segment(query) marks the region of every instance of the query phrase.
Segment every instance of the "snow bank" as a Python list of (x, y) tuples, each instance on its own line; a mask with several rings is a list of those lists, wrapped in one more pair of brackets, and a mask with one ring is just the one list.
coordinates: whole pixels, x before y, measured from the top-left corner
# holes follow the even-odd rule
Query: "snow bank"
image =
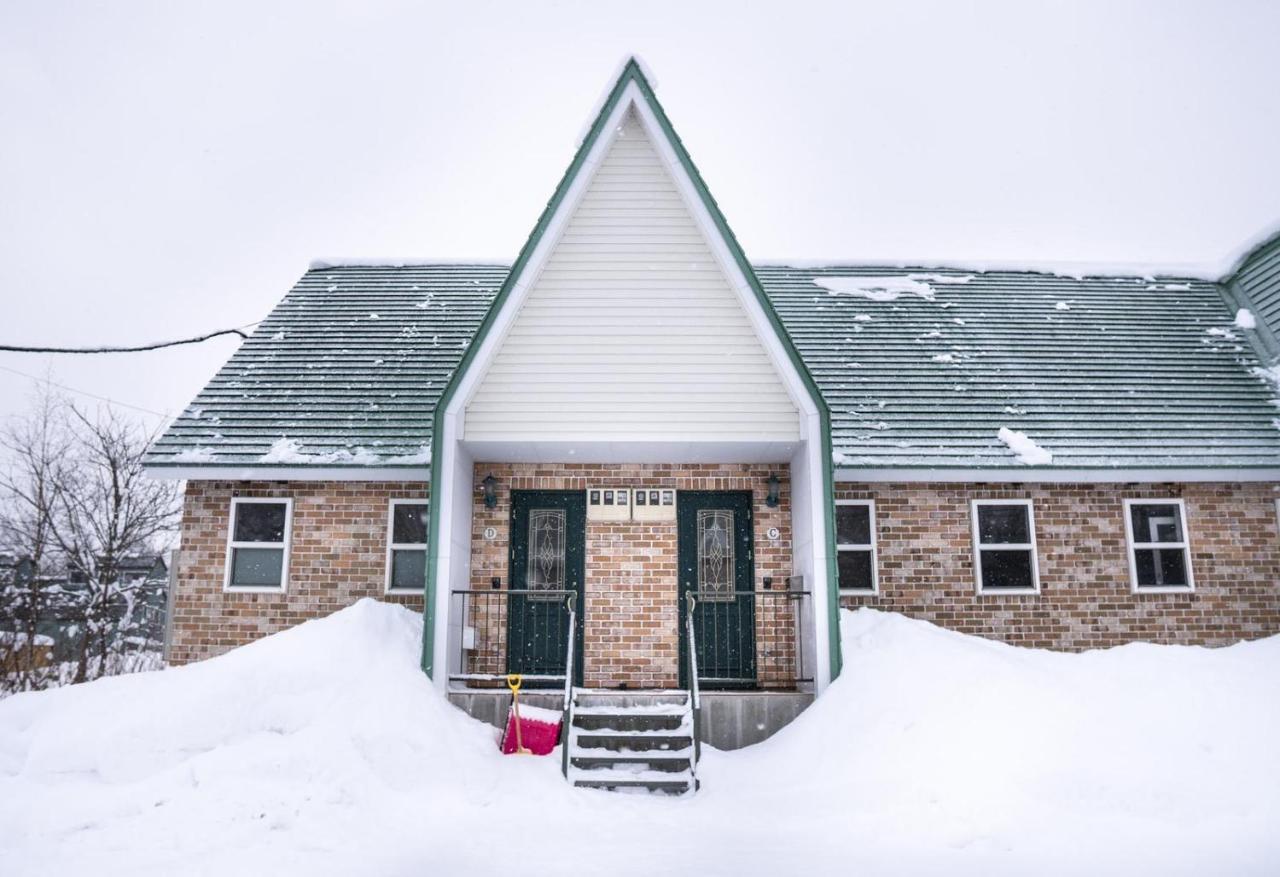
[(845, 672), (807, 712), (767, 743), (734, 753), (707, 752), (700, 769), (704, 788), (690, 800), (655, 799), (573, 790), (560, 778), (558, 758), (505, 758), (497, 753), (497, 732), (450, 707), (419, 670), (420, 616), (400, 607), (368, 601), (199, 664), (0, 700), (0, 872), (7, 876), (85, 871), (96, 875), (245, 874), (298, 875), (546, 872), (612, 873), (945, 873), (950, 874), (1267, 873), (1280, 857), (1280, 777), (1280, 637), (1216, 650), (1139, 645), (1079, 656), (1017, 649), (871, 610), (842, 614)]
[(365, 599), (352, 607), (198, 664), (0, 700), (0, 874), (67, 873), (92, 864), (98, 874), (394, 873), (402, 850), (389, 836), (417, 834), (424, 823), (438, 823), (458, 808), (483, 811), (487, 800), (520, 799), (519, 787), (534, 783), (544, 797), (570, 794), (550, 759), (510, 766), (497, 751), (497, 730), (470, 719), (444, 701), (420, 670), (421, 614)]
[(1022, 463), (1029, 465), (1046, 465), (1052, 463), (1052, 453), (1041, 447), (1025, 434), (1002, 426), (997, 434), (998, 439), (1008, 446)]
[[(845, 673), (799, 719), (768, 742), (735, 755), (719, 756), (703, 774), (707, 788), (727, 797), (757, 795), (760, 788), (785, 790), (773, 803), (776, 813), (823, 813), (834, 807), (849, 826), (878, 826), (876, 845), (906, 850), (918, 844), (934, 845), (925, 870), (943, 872), (986, 857), (998, 873), (1274, 873), (1280, 850), (1280, 753), (1273, 736), (1280, 718), (1280, 637), (1218, 649), (1136, 644), (1078, 655), (1021, 649), (944, 630), (897, 615), (865, 609), (841, 614)], [(909, 873), (921, 867), (885, 862), (888, 872)]]

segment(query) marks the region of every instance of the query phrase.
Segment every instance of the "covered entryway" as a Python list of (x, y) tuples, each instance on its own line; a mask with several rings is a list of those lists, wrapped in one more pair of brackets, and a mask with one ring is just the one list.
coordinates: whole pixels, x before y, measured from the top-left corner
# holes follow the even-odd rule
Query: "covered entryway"
[[(776, 700), (819, 692), (839, 669), (834, 586), (834, 540), (829, 413), (820, 392), (664, 114), (637, 63), (625, 66), (567, 172), (440, 397), (433, 417), (432, 480), (424, 669), (461, 698), (489, 697), (500, 671), (518, 664), (560, 670), (542, 675), (573, 683), (582, 667), (591, 686), (651, 690), (683, 685), (725, 689), (707, 699)], [(595, 510), (586, 526), (582, 568), (575, 566), (569, 511), (546, 503), (528, 504), (516, 493), (592, 489), (674, 492), (693, 504), (675, 519), (640, 506)], [(583, 620), (585, 646), (566, 665), (552, 639), (541, 645), (532, 631), (550, 629), (576, 611)], [(563, 547), (552, 534), (546, 568), (537, 567), (540, 523), (554, 530), (563, 519)], [(563, 632), (566, 655), (580, 643)], [(557, 589), (565, 592), (563, 605), (549, 606)], [(752, 727), (776, 726), (742, 715)]]

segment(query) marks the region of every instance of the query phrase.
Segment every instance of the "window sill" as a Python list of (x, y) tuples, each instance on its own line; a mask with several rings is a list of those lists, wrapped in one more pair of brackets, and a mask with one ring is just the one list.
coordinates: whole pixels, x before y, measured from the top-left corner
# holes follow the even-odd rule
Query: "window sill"
[(1137, 586), (1131, 587), (1131, 593), (1135, 595), (1150, 594), (1164, 595), (1175, 594), (1194, 594), (1194, 587), (1189, 586)]
[(1037, 589), (1015, 588), (1001, 589), (986, 589), (978, 588), (977, 595), (981, 597), (1004, 596), (1039, 596), (1041, 592)]
[(396, 589), (387, 589), (384, 593), (390, 596), (424, 596), (425, 588), (421, 588), (407, 589), (400, 588)]
[(878, 590), (852, 589), (838, 589), (839, 596), (844, 597), (861, 597), (866, 598), (879, 596)]
[(225, 585), (222, 591), (227, 594), (267, 594), (282, 595), (286, 593), (286, 587), (256, 587)]

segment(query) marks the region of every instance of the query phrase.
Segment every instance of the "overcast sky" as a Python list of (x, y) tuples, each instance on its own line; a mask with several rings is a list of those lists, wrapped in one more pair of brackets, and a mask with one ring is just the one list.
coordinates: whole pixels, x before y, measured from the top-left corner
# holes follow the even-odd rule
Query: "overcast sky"
[[(751, 258), (1214, 263), (1280, 219), (1280, 2), (919, 3), (468, 2), (464, 3), (72, 2), (3, 0), (0, 20), (0, 342), (75, 344), (142, 342), (249, 323), (264, 316), (316, 256), (514, 256), (569, 160), (586, 115), (624, 54), (640, 53), (658, 78), (658, 95)], [(86, 358), (0, 354), (0, 415), (21, 410), (30, 384), (15, 369), (162, 414), (179, 412), (235, 347), (228, 339), (162, 353)]]

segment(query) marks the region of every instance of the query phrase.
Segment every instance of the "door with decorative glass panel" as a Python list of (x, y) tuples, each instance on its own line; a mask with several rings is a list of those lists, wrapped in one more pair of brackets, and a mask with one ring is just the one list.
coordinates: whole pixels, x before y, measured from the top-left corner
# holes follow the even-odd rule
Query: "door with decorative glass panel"
[(715, 689), (751, 688), (755, 686), (757, 672), (752, 509), (750, 492), (681, 491), (677, 494), (679, 590), (679, 635), (680, 685), (688, 686), (688, 637), (686, 620), (690, 598), (693, 602), (693, 623), (699, 681), (702, 688)]
[[(580, 491), (511, 491), (511, 514), (507, 640), (507, 672), (529, 675), (564, 675), (569, 629), (568, 595), (574, 595), (576, 606), (575, 654), (582, 655), (585, 512), (585, 494)], [(575, 684), (582, 685), (582, 660), (575, 660)], [(539, 687), (539, 682), (529, 681), (529, 687)]]

